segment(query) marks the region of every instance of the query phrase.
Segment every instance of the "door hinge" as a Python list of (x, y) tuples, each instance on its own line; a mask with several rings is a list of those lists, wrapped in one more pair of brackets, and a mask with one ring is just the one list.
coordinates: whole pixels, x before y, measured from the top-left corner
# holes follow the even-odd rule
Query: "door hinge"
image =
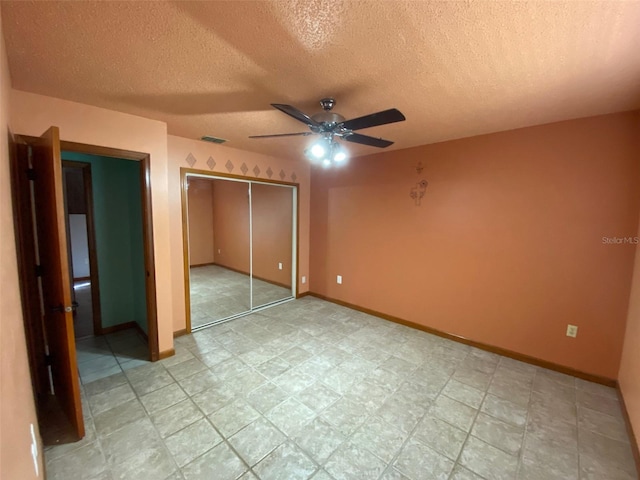
[(35, 170), (32, 168), (28, 168), (27, 171), (27, 179), (31, 181), (35, 181), (37, 177)]
[(43, 269), (42, 265), (35, 265), (35, 273), (36, 277), (42, 277), (43, 275)]

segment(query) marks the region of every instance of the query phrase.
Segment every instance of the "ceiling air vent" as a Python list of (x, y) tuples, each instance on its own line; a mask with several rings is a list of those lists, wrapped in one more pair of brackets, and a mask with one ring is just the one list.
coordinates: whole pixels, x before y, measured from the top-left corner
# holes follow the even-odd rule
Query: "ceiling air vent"
[(201, 140), (213, 143), (220, 144), (224, 143), (228, 140), (212, 136), (206, 135), (201, 137)]

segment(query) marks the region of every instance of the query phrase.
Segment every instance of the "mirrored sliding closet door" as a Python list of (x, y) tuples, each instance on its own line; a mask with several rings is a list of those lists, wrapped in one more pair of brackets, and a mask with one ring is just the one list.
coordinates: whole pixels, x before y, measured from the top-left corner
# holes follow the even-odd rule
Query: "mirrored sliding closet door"
[(183, 171), (183, 203), (185, 251), (185, 275), (190, 329), (194, 330), (238, 317), (254, 311), (295, 298), (297, 190), (296, 186), (213, 176)]
[(256, 308), (292, 297), (292, 273), (294, 269), (292, 252), (294, 242), (293, 231), (293, 191), (291, 187), (269, 184), (253, 183), (251, 190), (252, 231), (252, 256), (253, 260), (252, 279), (252, 306)]

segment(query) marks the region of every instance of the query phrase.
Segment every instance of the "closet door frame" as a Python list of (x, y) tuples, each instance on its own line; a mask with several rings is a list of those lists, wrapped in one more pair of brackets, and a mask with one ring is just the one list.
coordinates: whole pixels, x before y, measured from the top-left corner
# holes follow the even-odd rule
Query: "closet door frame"
[[(240, 175), (236, 175), (197, 169), (180, 167), (180, 175), (182, 218), (183, 256), (185, 304), (185, 329), (175, 332), (174, 336), (192, 333), (190, 290), (190, 260), (188, 228), (188, 211), (187, 180), (189, 176), (213, 179), (239, 181), (248, 183), (250, 188), (251, 183), (269, 184), (292, 188), (293, 203), (292, 254), (293, 263), (292, 268), (292, 298), (295, 299), (299, 290), (298, 276), (299, 268), (299, 208), (300, 192), (299, 183), (287, 182)], [(216, 324), (255, 312), (272, 306), (278, 303), (271, 303), (253, 310), (253, 299), (250, 298), (251, 310), (214, 323)], [(250, 252), (252, 248), (252, 238), (250, 238)], [(252, 272), (250, 272), (250, 282), (252, 283)], [(195, 328), (205, 328), (209, 325)], [(251, 216), (251, 203), (249, 203), (250, 211)], [(252, 291), (252, 284), (249, 291)], [(288, 298), (282, 301), (289, 301)]]

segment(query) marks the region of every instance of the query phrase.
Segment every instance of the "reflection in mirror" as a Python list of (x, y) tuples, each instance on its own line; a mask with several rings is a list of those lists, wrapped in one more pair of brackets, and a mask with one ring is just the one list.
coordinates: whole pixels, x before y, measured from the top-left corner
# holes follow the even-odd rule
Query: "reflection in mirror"
[(292, 297), (293, 225), (293, 188), (274, 184), (252, 183), (251, 189), (252, 245), (253, 266), (252, 285), (252, 306), (255, 308)]
[(191, 326), (195, 328), (249, 311), (251, 307), (250, 284), (249, 272), (250, 268), (249, 183), (194, 176), (187, 176), (187, 219), (188, 223)]

